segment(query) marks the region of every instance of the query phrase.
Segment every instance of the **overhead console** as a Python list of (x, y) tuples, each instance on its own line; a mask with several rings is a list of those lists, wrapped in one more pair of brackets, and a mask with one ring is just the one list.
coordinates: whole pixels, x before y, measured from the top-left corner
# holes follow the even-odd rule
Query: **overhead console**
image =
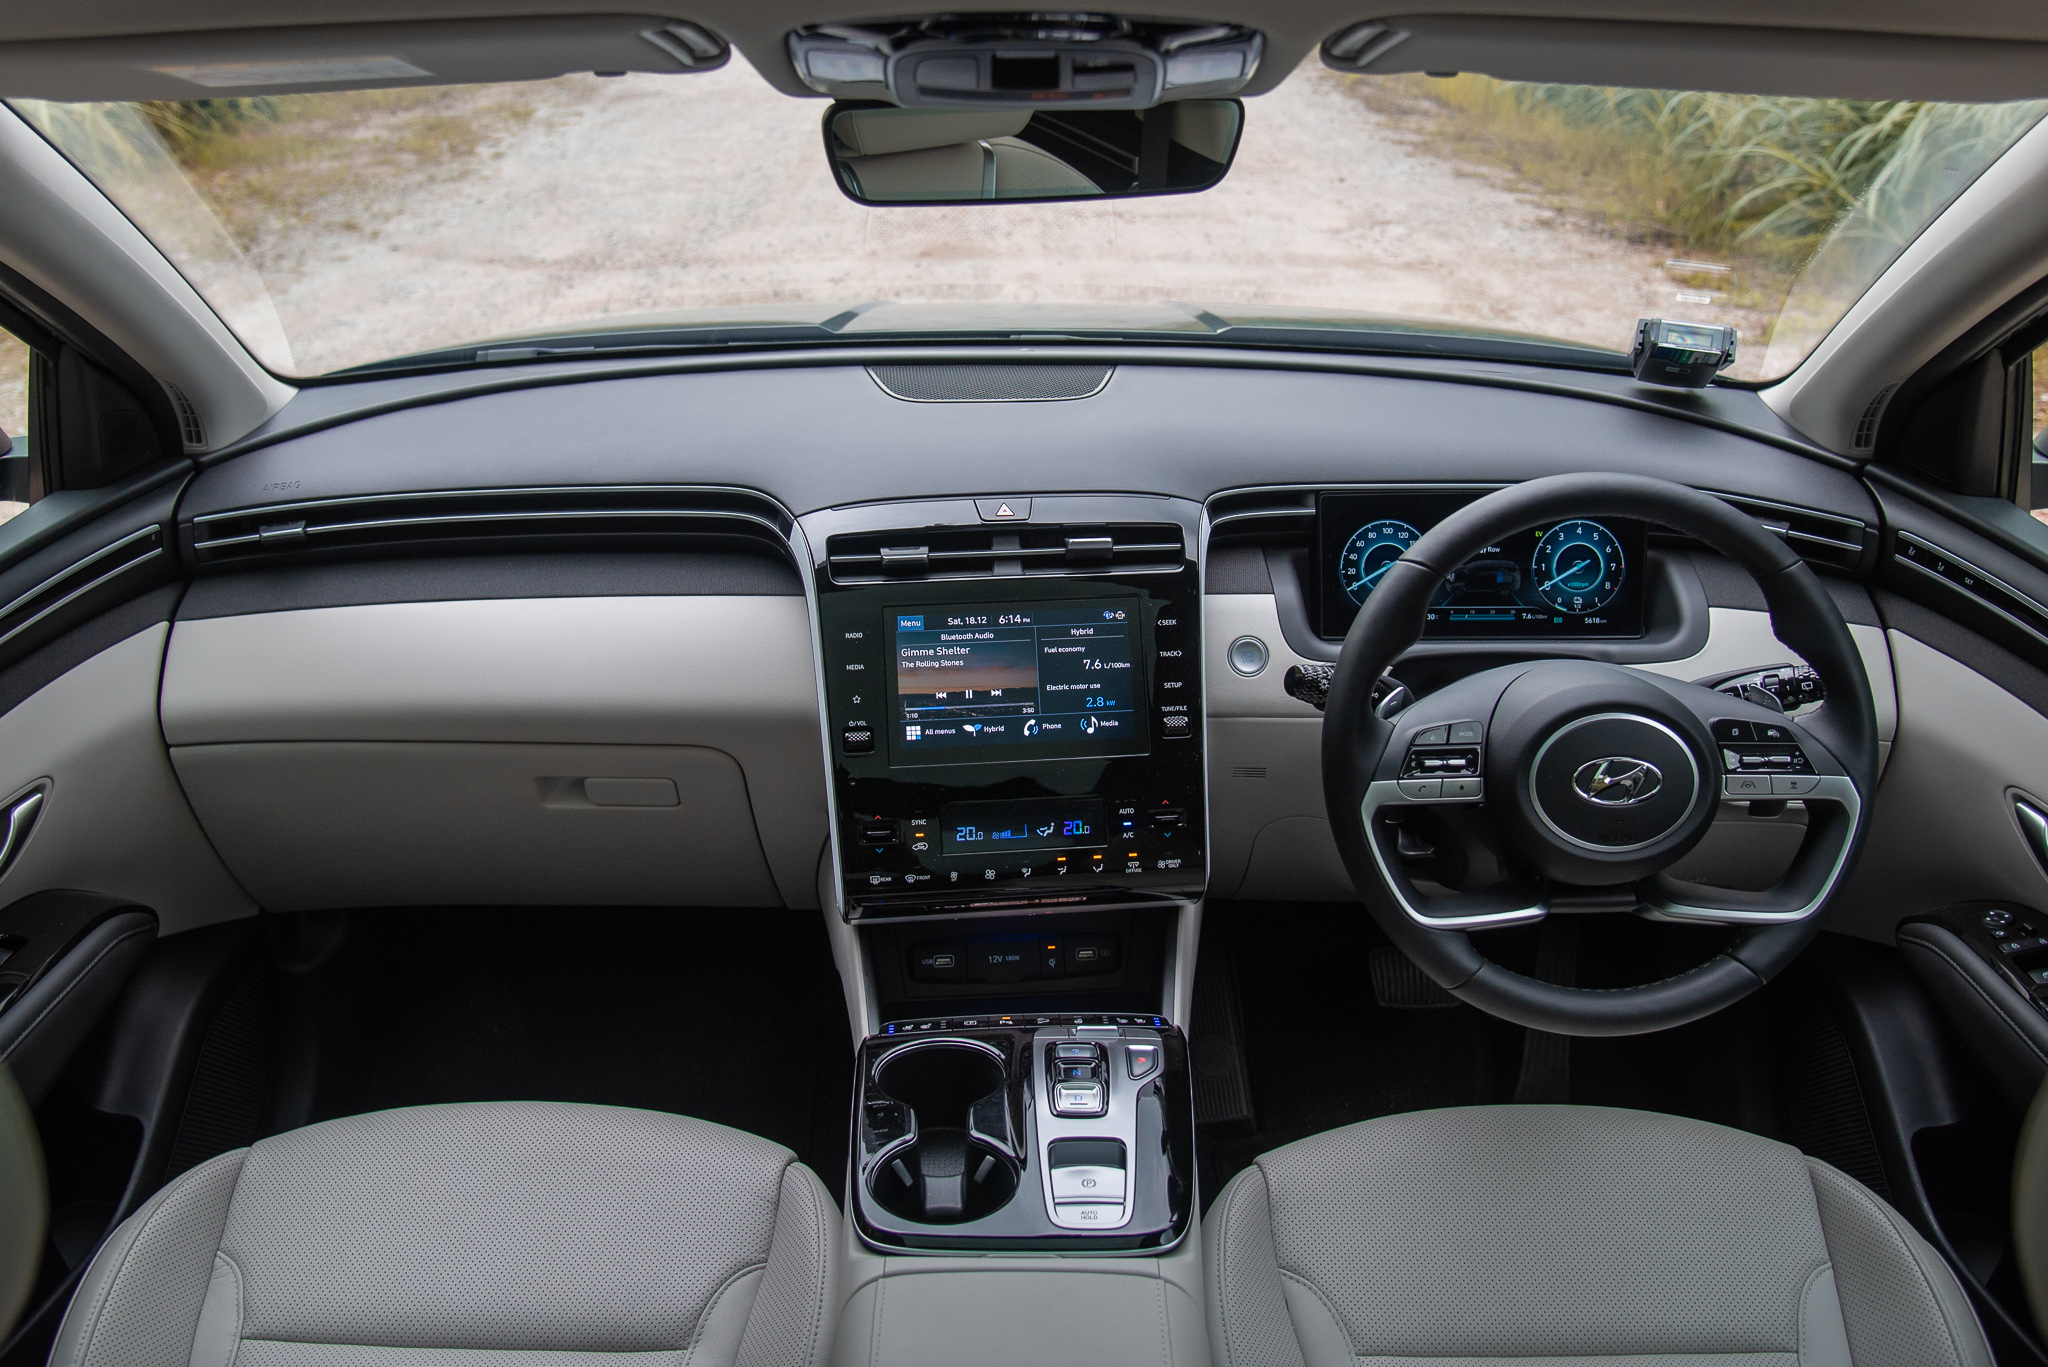
[(859, 920), (1067, 909), (1197, 897), (1206, 879), (1197, 506), (1166, 499), (1074, 496), (864, 506), (812, 515), (803, 522), (813, 550), (832, 778), (837, 863), (847, 915)]
[(1232, 24), (1176, 24), (1076, 12), (1021, 12), (965, 15), (947, 14), (861, 24), (836, 23), (799, 29), (787, 38), (792, 65), (810, 88), (841, 99), (886, 101), (904, 107), (1147, 109), (1164, 101), (1232, 94), (1254, 77), (1263, 49), (1263, 36), (1253, 30)]

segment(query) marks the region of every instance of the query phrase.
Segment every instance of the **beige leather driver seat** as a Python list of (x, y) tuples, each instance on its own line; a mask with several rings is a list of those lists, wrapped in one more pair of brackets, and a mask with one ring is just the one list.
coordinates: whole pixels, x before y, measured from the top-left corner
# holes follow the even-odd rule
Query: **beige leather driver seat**
[(180, 1176), (124, 1223), (96, 1256), (69, 1309), (50, 1361), (58, 1367), (561, 1367), (631, 1362), (638, 1367), (815, 1367), (828, 1352), (837, 1302), (837, 1208), (818, 1181), (786, 1148), (726, 1127), (669, 1114), (609, 1107), (539, 1103), (476, 1103), (395, 1110), (324, 1122), (221, 1155)]
[(1935, 1251), (1869, 1188), (1788, 1146), (1748, 1133), (1665, 1115), (1591, 1107), (1503, 1105), (1390, 1116), (1322, 1134), (1268, 1153), (1230, 1183), (1211, 1207), (1205, 1229), (1213, 1354), (1220, 1367), (1475, 1367), (1654, 1367), (1991, 1367), (1989, 1347), (1959, 1284)]

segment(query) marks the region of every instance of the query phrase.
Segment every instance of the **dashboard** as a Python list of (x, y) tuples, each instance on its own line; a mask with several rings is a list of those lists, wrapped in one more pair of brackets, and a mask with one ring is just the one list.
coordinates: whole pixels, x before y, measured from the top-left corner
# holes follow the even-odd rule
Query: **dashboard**
[[(267, 906), (289, 909), (486, 889), (508, 902), (602, 888), (613, 901), (724, 907), (829, 901), (923, 946), (919, 923), (1110, 904), (1132, 918), (1201, 896), (1344, 897), (1317, 782), (1318, 712), (1284, 685), (1291, 670), (1327, 664), (1377, 558), (1488, 489), (1540, 474), (1613, 468), (1730, 492), (1824, 563), (1867, 574), (1879, 517), (1853, 472), (1800, 454), (1754, 395), (1713, 392), (1671, 413), (1607, 377), (1404, 361), (1207, 354), (1199, 361), (1089, 348), (1112, 373), (1090, 397), (1052, 402), (918, 403), (893, 397), (846, 351), (766, 364), (681, 359), (383, 379), (305, 391), (254, 442), (145, 504), (97, 545), (57, 544), (19, 569), (25, 585), (104, 584), (182, 564), (190, 584), (151, 602), (167, 629), (159, 720), (183, 789), (229, 872)], [(1541, 528), (1479, 557), (1398, 673), (1419, 691), (1502, 660), (1564, 654), (1644, 664), (1694, 678), (1780, 664), (1752, 584), (1655, 529), (1608, 523)], [(1043, 363), (1047, 348), (987, 347), (976, 362), (999, 372)], [(352, 858), (331, 851), (337, 821), (358, 833)], [(140, 535), (117, 571), (95, 555)]]

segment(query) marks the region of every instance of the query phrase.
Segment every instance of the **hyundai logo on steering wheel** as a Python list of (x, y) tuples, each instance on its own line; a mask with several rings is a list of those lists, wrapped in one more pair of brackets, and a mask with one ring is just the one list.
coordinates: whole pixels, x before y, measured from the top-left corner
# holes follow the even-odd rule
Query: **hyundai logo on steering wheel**
[(1648, 799), (1660, 790), (1663, 780), (1662, 772), (1654, 765), (1636, 758), (1616, 756), (1590, 761), (1578, 768), (1572, 776), (1572, 787), (1583, 800), (1600, 806), (1617, 807), (1635, 805)]

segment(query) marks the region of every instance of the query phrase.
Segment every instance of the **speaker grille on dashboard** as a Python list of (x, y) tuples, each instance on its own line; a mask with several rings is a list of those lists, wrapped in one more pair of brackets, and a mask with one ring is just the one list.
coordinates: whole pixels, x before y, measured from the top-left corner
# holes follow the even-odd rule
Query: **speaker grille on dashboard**
[(883, 391), (900, 400), (915, 402), (1003, 402), (1072, 400), (1090, 397), (1104, 389), (1115, 367), (1104, 365), (1044, 364), (954, 364), (869, 366), (869, 374)]

